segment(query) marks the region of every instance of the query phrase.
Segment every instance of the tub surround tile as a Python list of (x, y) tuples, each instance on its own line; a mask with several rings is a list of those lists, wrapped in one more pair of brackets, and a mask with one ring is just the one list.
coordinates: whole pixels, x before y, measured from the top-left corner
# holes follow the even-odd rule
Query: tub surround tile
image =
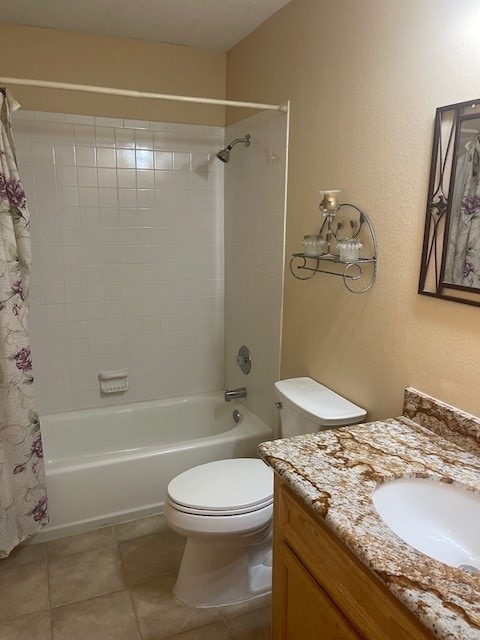
[(0, 572), (0, 620), (21, 616), (48, 609), (49, 605), (48, 594), (47, 567), (43, 562), (21, 566), (15, 566)]
[(117, 549), (107, 546), (49, 560), (49, 575), (50, 597), (51, 606), (53, 607), (87, 599), (117, 590), (123, 589), (125, 586), (122, 574), (122, 567), (119, 553)]
[(441, 639), (480, 640), (480, 607), (478, 578), (456, 568), (449, 567), (422, 554), (400, 540), (380, 518), (371, 499), (377, 484), (401, 477), (426, 477), (480, 491), (480, 459), (476, 453), (462, 447), (404, 416), (398, 418), (342, 428), (261, 444), (258, 452), (283, 478), (292, 489), (325, 523), (425, 626)]
[(230, 634), (232, 640), (267, 640), (270, 638), (271, 626), (271, 610), (269, 606), (263, 608), (248, 612), (236, 617), (226, 620), (225, 624)]
[[(225, 362), (225, 386), (232, 388), (243, 386), (245, 382), (244, 376), (232, 357), (238, 350), (239, 336), (255, 355), (255, 364), (248, 377), (249, 394), (246, 403), (251, 410), (277, 432), (278, 412), (274, 407), (276, 400), (274, 382), (279, 379), (280, 341), (282, 301), (281, 277), (283, 266), (285, 203), (286, 118), (282, 115), (272, 112), (261, 112), (226, 127), (226, 141), (244, 137), (247, 130), (253, 139), (263, 144), (253, 145), (247, 150), (240, 144), (235, 149), (235, 171), (225, 169), (225, 219), (224, 223), (225, 243)], [(210, 174), (209, 181), (216, 179)]]
[(480, 419), (412, 388), (406, 388), (404, 398), (403, 415), (441, 436), (454, 442), (461, 447), (471, 451), (475, 451), (480, 456)]
[(8, 620), (3, 620), (0, 625), (0, 636), (1, 640), (52, 640), (52, 625), (51, 612), (48, 610), (38, 612)]
[(167, 531), (169, 528), (165, 518), (163, 514), (159, 514), (119, 524), (113, 526), (115, 537), (117, 541), (122, 541), (129, 540), (156, 533)]
[(123, 567), (123, 573), (126, 585), (130, 587), (178, 572), (185, 543), (185, 538), (169, 530), (161, 533), (148, 535), (136, 539), (120, 542), (119, 546)]
[(0, 572), (8, 568), (15, 566), (23, 566), (28, 564), (41, 563), (46, 563), (46, 548), (44, 543), (32, 545), (21, 544), (12, 551), (8, 557), (0, 560)]
[[(27, 173), (28, 195), (37, 233), (32, 235), (34, 277), (39, 286), (99, 284), (118, 305), (115, 327), (116, 336), (127, 336), (124, 321), (129, 318), (130, 310), (123, 306), (123, 286), (126, 279), (140, 290), (144, 281), (150, 286), (149, 306), (168, 304), (170, 296), (163, 286), (166, 280), (178, 277), (175, 272), (181, 267), (184, 280), (195, 289), (195, 296), (208, 303), (208, 289), (223, 276), (223, 264), (194, 254), (199, 245), (208, 249), (210, 256), (222, 253), (224, 239), (217, 229), (223, 217), (223, 165), (216, 160), (206, 165), (200, 194), (193, 156), (213, 154), (223, 145), (223, 133), (210, 131), (200, 136), (192, 131), (182, 132), (181, 138), (185, 146), (186, 170), (185, 191), (174, 191), (172, 176), (173, 143), (171, 131), (177, 131), (177, 124), (128, 121), (61, 114), (50, 114), (54, 124), (36, 120), (46, 115), (32, 112), (30, 121), (23, 110), (18, 123), (18, 111), (13, 117), (19, 161)], [(36, 379), (42, 390), (38, 395), (39, 413), (44, 415), (68, 410), (120, 404), (176, 395), (165, 384), (165, 377), (176, 381), (178, 362), (165, 362), (162, 367), (152, 367), (151, 363), (162, 358), (158, 345), (156, 357), (142, 339), (142, 328), (133, 354), (129, 352), (121, 364), (98, 367), (97, 353), (82, 353), (92, 377), (79, 384), (74, 369), (73, 341), (86, 337), (80, 326), (88, 312), (88, 299), (65, 300), (65, 296), (52, 288), (44, 304), (34, 298), (31, 303), (30, 329), (36, 368)], [(220, 311), (215, 310), (201, 340), (201, 346), (208, 347), (212, 341), (219, 348), (209, 356), (209, 369), (198, 375), (191, 355), (191, 369), (182, 373), (182, 382), (195, 393), (218, 389), (223, 375), (223, 335), (215, 325), (222, 320)], [(105, 397), (100, 393), (97, 375), (100, 369), (129, 368), (129, 389), (123, 394)], [(64, 357), (63, 374), (52, 368), (44, 346), (48, 345), (53, 352), (65, 340), (72, 348)], [(160, 332), (167, 340), (172, 331), (160, 325), (161, 312), (156, 318)], [(196, 208), (208, 199), (208, 215), (199, 216)], [(192, 297), (190, 291), (175, 293), (186, 305)], [(172, 214), (174, 195), (176, 204), (184, 204), (185, 208)], [(191, 312), (186, 308), (180, 318), (187, 323)], [(163, 242), (165, 232), (173, 236), (173, 243)], [(223, 292), (218, 292), (219, 304), (223, 307)], [(149, 384), (144, 381), (147, 367)], [(186, 256), (190, 264), (183, 268)]]
[(68, 536), (47, 542), (46, 545), (49, 559), (60, 557), (105, 546), (115, 547), (116, 543), (112, 527), (109, 526), (81, 533)]
[(120, 591), (53, 609), (53, 640), (104, 640), (142, 640), (128, 591)]
[(202, 608), (189, 607), (178, 602), (171, 591), (176, 580), (175, 576), (168, 577), (146, 583), (130, 589), (130, 592), (141, 631), (143, 640), (160, 640), (193, 628), (199, 627), (219, 620), (220, 614), (216, 607)]

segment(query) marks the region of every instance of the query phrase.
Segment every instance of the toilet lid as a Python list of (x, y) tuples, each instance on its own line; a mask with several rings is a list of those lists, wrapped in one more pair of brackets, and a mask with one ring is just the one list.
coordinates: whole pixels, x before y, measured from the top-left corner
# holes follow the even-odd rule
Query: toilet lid
[(167, 491), (169, 500), (177, 508), (192, 513), (201, 513), (205, 515), (236, 514), (244, 513), (265, 507), (273, 501), (273, 472), (264, 462), (258, 459), (241, 458), (216, 461), (192, 468), (179, 475), (169, 483)]

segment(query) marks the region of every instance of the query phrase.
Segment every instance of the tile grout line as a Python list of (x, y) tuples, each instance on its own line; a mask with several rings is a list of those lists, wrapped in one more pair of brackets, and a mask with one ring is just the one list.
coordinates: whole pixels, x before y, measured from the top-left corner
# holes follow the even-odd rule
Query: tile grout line
[[(189, 629), (185, 629), (186, 626), (191, 618), (196, 614), (199, 609), (203, 609), (203, 607), (193, 607), (193, 611), (190, 614), (186, 619), (181, 627), (180, 632), (181, 633), (185, 631), (189, 631), (195, 629), (203, 627), (201, 626), (206, 626), (212, 622), (207, 622), (204, 624), (193, 627)], [(218, 612), (218, 607), (211, 607), (213, 610), (213, 608), (217, 609), (217, 614), (220, 615), (219, 610)], [(216, 621), (215, 619), (214, 622), (221, 621), (223, 620), (219, 617)], [(180, 602), (176, 599), (175, 597), (176, 602)], [(185, 605), (188, 606), (192, 606), (190, 605)]]
[(73, 601), (52, 606), (50, 610), (53, 612), (54, 609), (58, 609), (62, 607), (79, 604), (115, 593), (119, 593), (123, 591), (128, 591), (128, 588), (124, 587), (104, 592), (78, 600)]
[(144, 638), (141, 627), (139, 618), (137, 614), (137, 610), (132, 596), (130, 592), (130, 588), (127, 587), (126, 591), (127, 591), (130, 601), (132, 605), (133, 612), (137, 626), (139, 633), (140, 638)]
[[(108, 546), (107, 544), (101, 544), (78, 551), (69, 552), (58, 556), (50, 557), (48, 554), (48, 542), (55, 542), (59, 540), (63, 540), (69, 536), (64, 536), (64, 537), (54, 539), (50, 541), (45, 542), (46, 547), (47, 561), (54, 560), (67, 557), (78, 553), (82, 553), (85, 551), (89, 551)], [(87, 531), (71, 535), (82, 535), (91, 531), (98, 531), (109, 528), (112, 529), (112, 525), (106, 525), (108, 526), (101, 527)], [(117, 542), (115, 537), (113, 533), (114, 542)]]
[(50, 560), (48, 556), (48, 553), (46, 543), (45, 544), (46, 567), (47, 579), (47, 591), (48, 607), (50, 614), (52, 630), (52, 635), (53, 633), (53, 619), (51, 602), (50, 591)]

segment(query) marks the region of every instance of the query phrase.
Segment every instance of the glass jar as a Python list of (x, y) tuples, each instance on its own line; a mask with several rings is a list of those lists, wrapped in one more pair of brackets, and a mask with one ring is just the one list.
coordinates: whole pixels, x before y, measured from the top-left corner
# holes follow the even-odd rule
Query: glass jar
[(359, 261), (359, 252), (363, 247), (363, 243), (359, 240), (355, 238), (349, 239), (339, 240), (337, 245), (339, 250), (339, 255), (340, 261), (344, 262), (353, 263)]
[(325, 245), (325, 241), (322, 236), (318, 235), (305, 235), (302, 243), (305, 255), (310, 256), (317, 256), (322, 254), (323, 249)]

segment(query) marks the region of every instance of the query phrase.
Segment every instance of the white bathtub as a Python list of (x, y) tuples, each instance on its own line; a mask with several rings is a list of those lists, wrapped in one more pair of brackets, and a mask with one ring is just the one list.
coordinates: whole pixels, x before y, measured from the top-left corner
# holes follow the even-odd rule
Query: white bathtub
[[(116, 522), (120, 522), (162, 511), (167, 485), (172, 478), (188, 468), (211, 461), (233, 457), (253, 457), (260, 442), (271, 439), (272, 433), (269, 427), (239, 403), (226, 403), (221, 393), (210, 393), (103, 408), (76, 411), (44, 416), (41, 420), (42, 435), (46, 468), (50, 523), (35, 540), (50, 539)], [(237, 408), (242, 416), (240, 424), (235, 424), (232, 413)]]

